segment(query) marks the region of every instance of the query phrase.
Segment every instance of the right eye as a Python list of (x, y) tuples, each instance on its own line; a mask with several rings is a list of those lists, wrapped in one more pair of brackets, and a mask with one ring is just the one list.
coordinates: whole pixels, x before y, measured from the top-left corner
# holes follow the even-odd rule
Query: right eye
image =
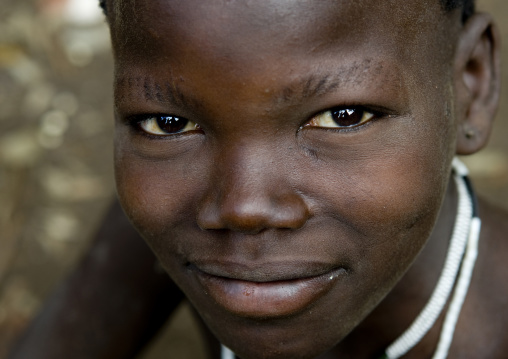
[(174, 116), (169, 116), (157, 115), (145, 119), (139, 122), (139, 127), (145, 132), (151, 135), (161, 136), (165, 136), (177, 134), (191, 131), (200, 129), (199, 125), (182, 117)]

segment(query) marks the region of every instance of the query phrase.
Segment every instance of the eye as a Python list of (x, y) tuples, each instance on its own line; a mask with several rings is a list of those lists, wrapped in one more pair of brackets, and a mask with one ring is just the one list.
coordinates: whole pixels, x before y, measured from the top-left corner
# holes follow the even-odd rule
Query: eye
[(182, 117), (172, 116), (154, 116), (145, 119), (139, 122), (139, 127), (148, 134), (162, 136), (177, 134), (200, 129), (197, 124)]
[(304, 125), (304, 127), (310, 126), (314, 127), (331, 128), (352, 128), (363, 124), (375, 117), (375, 114), (360, 108), (338, 108), (325, 111), (313, 116), (311, 120)]

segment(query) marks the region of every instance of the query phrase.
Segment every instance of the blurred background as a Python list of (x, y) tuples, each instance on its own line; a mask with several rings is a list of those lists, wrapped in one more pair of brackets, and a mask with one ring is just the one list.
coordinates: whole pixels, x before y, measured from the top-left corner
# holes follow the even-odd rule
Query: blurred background
[[(75, 265), (89, 244), (96, 228), (115, 195), (112, 166), (112, 63), (109, 44), (109, 34), (96, 0), (1, 0), (0, 7), (0, 359), (5, 357), (8, 348), (41, 306), (45, 298)], [(500, 110), (489, 147), (480, 153), (466, 159), (478, 192), (493, 202), (506, 206), (508, 200), (508, 91), (503, 91)], [(189, 318), (188, 308), (184, 305), (157, 340), (138, 358), (147, 359), (171, 357), (170, 353), (182, 350), (178, 358), (197, 358), (202, 356), (200, 341), (193, 333), (194, 324)], [(508, 0), (478, 0), (479, 9), (492, 13), (500, 26), (502, 37), (508, 44)], [(508, 59), (508, 45), (503, 48), (504, 59)], [(504, 89), (507, 83), (506, 71), (503, 77)]]

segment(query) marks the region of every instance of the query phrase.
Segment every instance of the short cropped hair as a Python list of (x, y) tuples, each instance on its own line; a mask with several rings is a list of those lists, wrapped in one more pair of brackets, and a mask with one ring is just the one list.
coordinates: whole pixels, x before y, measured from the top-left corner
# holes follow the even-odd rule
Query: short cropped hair
[(475, 0), (440, 0), (441, 3), (445, 11), (451, 11), (457, 8), (462, 7), (462, 21), (465, 23), (469, 17), (470, 17), (474, 14), (475, 10)]

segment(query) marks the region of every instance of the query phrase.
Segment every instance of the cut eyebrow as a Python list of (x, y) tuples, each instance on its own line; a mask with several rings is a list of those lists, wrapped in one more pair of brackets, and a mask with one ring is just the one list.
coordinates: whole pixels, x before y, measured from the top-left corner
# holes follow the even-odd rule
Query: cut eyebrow
[(195, 103), (181, 92), (174, 81), (167, 81), (163, 83), (157, 82), (150, 76), (140, 77), (142, 76), (132, 77), (121, 77), (116, 80), (116, 86), (115, 96), (117, 101), (131, 101), (135, 98), (139, 100), (139, 98), (143, 98), (148, 102), (154, 102), (162, 104), (170, 104), (182, 106), (189, 106)]
[(319, 77), (312, 75), (305, 80), (303, 87), (302, 96), (306, 98), (307, 97), (313, 97), (318, 96), (327, 92), (337, 87), (340, 83), (340, 79), (336, 79), (335, 81), (331, 81), (331, 75), (324, 75), (323, 77)]
[(297, 102), (307, 98), (318, 97), (336, 89), (342, 86), (351, 85), (360, 85), (368, 77), (371, 69), (375, 72), (379, 72), (383, 67), (382, 63), (377, 63), (373, 66), (371, 59), (367, 59), (360, 63), (355, 62), (351, 65), (339, 68), (331, 73), (321, 74), (312, 74), (299, 80), (298, 82), (282, 89), (278, 94), (274, 96), (274, 101), (278, 103)]
[[(357, 62), (336, 68), (332, 71), (324, 73), (318, 71), (311, 74), (305, 74), (292, 83), (273, 93), (272, 102), (278, 106), (284, 106), (290, 103), (300, 103), (306, 99), (321, 96), (340, 88), (363, 86), (365, 81), (372, 81), (373, 77), (377, 81), (391, 74), (383, 72), (383, 63), (369, 59), (365, 59), (361, 62)], [(163, 105), (169, 104), (180, 107), (191, 108), (199, 108), (203, 104), (190, 94), (184, 94), (179, 88), (177, 81), (173, 77), (159, 81), (152, 76), (127, 76), (118, 76), (116, 81), (115, 100), (119, 102), (129, 103), (143, 99), (147, 102), (157, 103)]]

